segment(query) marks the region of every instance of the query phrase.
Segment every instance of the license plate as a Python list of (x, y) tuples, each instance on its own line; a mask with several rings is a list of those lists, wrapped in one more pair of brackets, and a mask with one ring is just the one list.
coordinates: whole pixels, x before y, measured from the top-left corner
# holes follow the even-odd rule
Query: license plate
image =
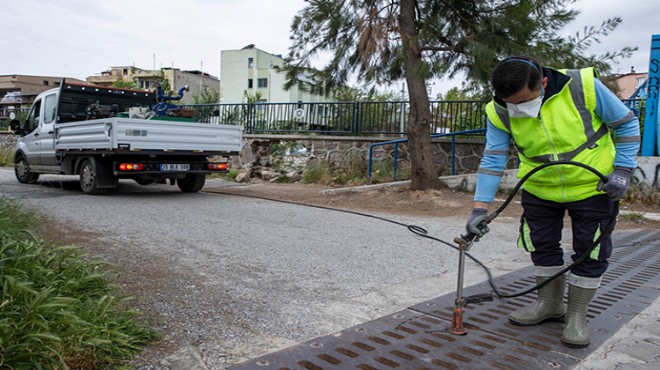
[(160, 167), (160, 171), (166, 172), (177, 171), (189, 171), (190, 167), (190, 164), (161, 164)]

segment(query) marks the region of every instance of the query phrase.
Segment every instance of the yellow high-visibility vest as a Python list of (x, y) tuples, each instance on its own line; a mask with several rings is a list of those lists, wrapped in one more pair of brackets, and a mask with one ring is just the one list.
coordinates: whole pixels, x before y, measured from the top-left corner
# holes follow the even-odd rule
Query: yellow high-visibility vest
[[(544, 163), (561, 160), (570, 160), (590, 166), (605, 174), (612, 172), (615, 153), (615, 146), (607, 128), (595, 113), (596, 105), (595, 79), (598, 75), (592, 67), (579, 70), (560, 70), (571, 79), (558, 93), (548, 98), (543, 104), (538, 118), (510, 118), (506, 108), (492, 101), (487, 104), (486, 109), (487, 116), (494, 126), (508, 133), (513, 137), (520, 161), (517, 177), (521, 178), (534, 168)], [(546, 168), (538, 172), (525, 182), (523, 189), (540, 198), (558, 202), (568, 202), (582, 200), (601, 193), (596, 190), (599, 177), (587, 170), (577, 166), (567, 165), (559, 165)]]

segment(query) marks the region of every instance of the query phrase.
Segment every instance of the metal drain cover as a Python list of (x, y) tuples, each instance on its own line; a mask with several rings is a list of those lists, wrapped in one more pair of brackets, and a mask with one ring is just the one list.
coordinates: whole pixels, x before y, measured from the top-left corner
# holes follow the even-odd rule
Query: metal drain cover
[[(416, 305), (402, 311), (233, 366), (232, 369), (300, 369), (315, 370), (347, 368), (365, 370), (388, 369), (570, 369), (587, 356), (637, 314), (650, 305), (660, 294), (660, 231), (615, 234), (613, 255), (602, 285), (589, 307), (588, 315), (591, 337), (591, 346), (581, 349), (570, 349), (559, 343), (563, 324), (559, 323), (547, 323), (532, 327), (511, 326), (507, 317), (513, 310), (530, 305), (537, 298), (532, 294), (522, 297), (468, 305), (464, 311), (464, 323), (467, 335), (455, 336), (446, 332), (451, 323), (455, 294), (449, 294)], [(535, 284), (530, 267), (496, 278), (495, 283), (503, 294), (516, 293)], [(487, 282), (464, 289), (466, 296), (491, 290)]]

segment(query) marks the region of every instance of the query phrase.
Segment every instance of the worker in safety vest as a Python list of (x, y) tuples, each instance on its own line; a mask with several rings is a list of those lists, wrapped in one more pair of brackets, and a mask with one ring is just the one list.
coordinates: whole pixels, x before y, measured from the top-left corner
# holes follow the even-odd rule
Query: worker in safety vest
[[(518, 241), (518, 246), (530, 252), (537, 284), (543, 282), (564, 268), (563, 250), (560, 245), (564, 214), (567, 210), (572, 222), (574, 261), (586, 252), (618, 213), (619, 200), (628, 188), (639, 148), (640, 132), (638, 119), (620, 100), (599, 81), (593, 67), (577, 70), (558, 70), (542, 66), (532, 58), (522, 56), (505, 59), (496, 66), (491, 76), (494, 98), (486, 107), (487, 117), (486, 145), (478, 172), (473, 210), (466, 225), (467, 231), (482, 237), (488, 230), (483, 223), (498, 187), (508, 160), (510, 139), (515, 143), (520, 163), (517, 177), (521, 178), (535, 167), (547, 162), (567, 160), (583, 163), (605, 174), (609, 181), (604, 182), (592, 172), (574, 165), (554, 165), (537, 172), (524, 183), (521, 197), (523, 210)], [(583, 262), (571, 269), (566, 278), (564, 274), (539, 289), (537, 302), (531, 307), (510, 313), (509, 320), (515, 325), (534, 325), (549, 320), (566, 318), (561, 340), (567, 346), (580, 348), (590, 344), (586, 315), (588, 306), (601, 282), (601, 277), (607, 268), (612, 249), (611, 231)], [(568, 280), (568, 308), (563, 303), (566, 280)]]

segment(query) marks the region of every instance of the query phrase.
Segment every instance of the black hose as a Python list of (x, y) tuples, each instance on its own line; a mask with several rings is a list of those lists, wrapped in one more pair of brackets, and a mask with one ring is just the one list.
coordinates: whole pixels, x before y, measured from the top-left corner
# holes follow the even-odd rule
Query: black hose
[[(485, 269), (488, 276), (488, 280), (489, 284), (495, 293), (499, 298), (513, 298), (525, 295), (546, 285), (584, 261), (601, 242), (602, 238), (613, 230), (618, 212), (612, 214), (610, 221), (605, 229), (594, 242), (592, 246), (587, 251), (571, 264), (567, 266), (559, 272), (553, 275), (541, 283), (523, 291), (513, 294), (503, 294), (499, 292), (492, 280), (492, 276), (489, 270)], [(495, 218), (510, 204), (516, 194), (522, 186), (528, 179), (539, 171), (552, 166), (559, 165), (571, 165), (583, 168), (593, 173), (597, 176), (604, 182), (608, 181), (607, 177), (594, 168), (582, 163), (571, 161), (557, 161), (545, 163), (536, 167), (520, 179), (503, 204), (499, 207), (491, 214), (487, 216), (488, 223)], [(469, 301), (470, 296), (465, 299)]]
[[(603, 237), (611, 232), (615, 224), (617, 213), (614, 213), (606, 228), (594, 242), (594, 244), (578, 259), (557, 273), (541, 283), (525, 290), (514, 294), (504, 294), (500, 293), (493, 281), (493, 277), (490, 270), (486, 265), (467, 252), (464, 254), (482, 268), (488, 276), (488, 283), (497, 297), (502, 298), (513, 298), (525, 295), (544, 286), (574, 267), (583, 262), (600, 243)], [(395, 221), (387, 218), (355, 211), (315, 205), (251, 195), (237, 194), (226, 192), (219, 192), (223, 194), (241, 196), (303, 206), (347, 213), (372, 218), (402, 226), (417, 235), (446, 245), (458, 251), (461, 250), (457, 246), (441, 239), (429, 235), (427, 230), (419, 226)], [(607, 178), (601, 173), (593, 167), (578, 162), (568, 161), (556, 161), (543, 164), (536, 167), (520, 179), (507, 198), (494, 212), (488, 215), (486, 219), (488, 223), (495, 219), (511, 202), (524, 183), (532, 176), (539, 171), (551, 166), (560, 165), (571, 165), (581, 167), (597, 175), (603, 182), (607, 182)], [(465, 301), (470, 303), (483, 300), (484, 294), (478, 294), (473, 296), (465, 297)]]

